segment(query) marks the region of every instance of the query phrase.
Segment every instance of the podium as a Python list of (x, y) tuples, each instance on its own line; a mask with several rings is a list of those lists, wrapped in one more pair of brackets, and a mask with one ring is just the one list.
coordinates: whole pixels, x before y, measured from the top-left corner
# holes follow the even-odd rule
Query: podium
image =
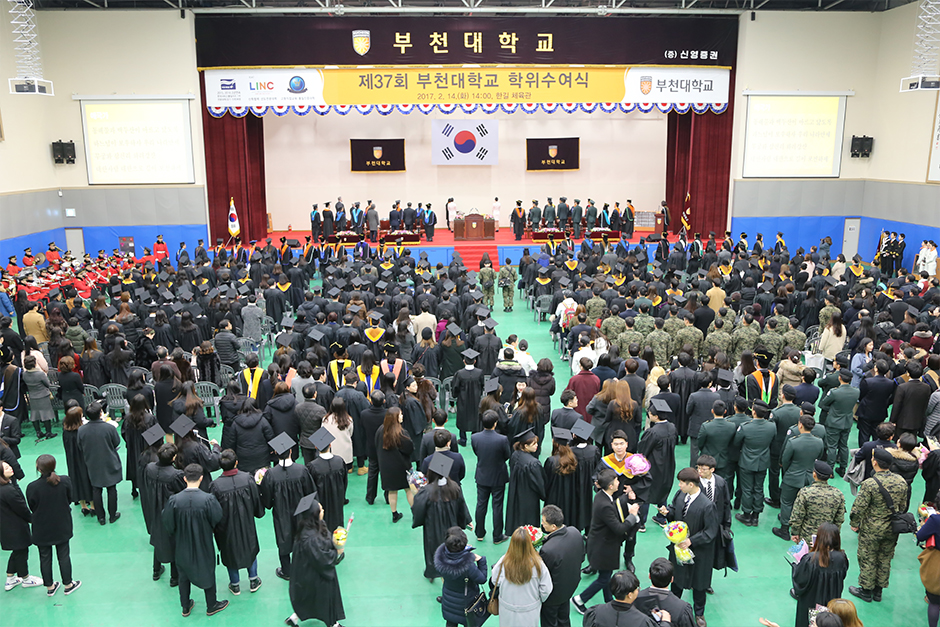
[(495, 239), (495, 222), (492, 218), (486, 217), (480, 214), (471, 214), (461, 218), (454, 219), (453, 224), (454, 240), (490, 240)]

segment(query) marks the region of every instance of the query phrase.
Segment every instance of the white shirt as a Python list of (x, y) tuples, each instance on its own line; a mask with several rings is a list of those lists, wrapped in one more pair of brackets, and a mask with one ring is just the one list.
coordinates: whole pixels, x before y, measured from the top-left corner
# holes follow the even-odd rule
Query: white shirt
[(707, 495), (706, 485), (710, 485), (713, 497), (715, 496), (716, 492), (716, 487), (715, 485), (714, 474), (711, 479), (700, 479), (701, 487), (701, 493), (706, 493)]
[(688, 494), (686, 497), (686, 502), (684, 506), (685, 509), (688, 509), (694, 501), (701, 493), (702, 493), (700, 489), (699, 491), (693, 494)]
[(501, 203), (497, 201), (493, 203), (492, 210), (492, 215), (494, 220), (498, 221), (500, 217)]

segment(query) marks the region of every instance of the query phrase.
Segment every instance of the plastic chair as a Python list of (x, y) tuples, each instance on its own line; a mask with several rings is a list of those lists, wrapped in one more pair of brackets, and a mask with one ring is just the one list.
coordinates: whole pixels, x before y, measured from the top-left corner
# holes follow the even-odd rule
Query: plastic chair
[(203, 402), (208, 414), (208, 409), (212, 409), (212, 418), (217, 419), (219, 415), (219, 404), (222, 394), (222, 390), (215, 383), (208, 381), (200, 381), (195, 383), (195, 391), (197, 395)]
[(101, 397), (101, 393), (98, 387), (90, 384), (84, 384), (84, 401), (86, 406)]
[(271, 347), (272, 357), (274, 350), (274, 340), (276, 328), (276, 324), (274, 320), (268, 316), (264, 316), (261, 323), (262, 341), (259, 353), (262, 359), (266, 348)]
[(134, 366), (129, 369), (129, 375), (139, 372), (142, 374), (146, 383), (152, 383), (152, 373), (149, 369), (138, 366)]
[(432, 377), (424, 377), (433, 384), (438, 394), (438, 399), (437, 401), (443, 410), (444, 408), (441, 402), (442, 392), (441, 387), (442, 389), (442, 383), (440, 379)]
[(47, 377), (51, 385), (58, 385), (60, 372), (58, 369), (50, 368), (47, 373)]
[(551, 305), (553, 298), (553, 296), (549, 294), (545, 294), (538, 297), (535, 303), (535, 321), (539, 323), (541, 322), (544, 316), (551, 313)]
[(452, 391), (453, 377), (448, 377), (441, 382), (439, 396), (441, 407), (446, 413), (456, 413), (456, 398)]
[(107, 402), (107, 409), (109, 416), (115, 417), (119, 411), (122, 417), (126, 414), (126, 402), (125, 395), (127, 390), (126, 386), (115, 384), (106, 384), (99, 389), (100, 394), (104, 396)]
[(52, 396), (52, 407), (56, 414), (56, 420), (58, 423), (59, 417), (59, 412), (64, 409), (64, 404), (62, 400), (59, 396), (59, 386), (51, 384), (50, 387), (50, 392)]
[(222, 365), (220, 371), (220, 380), (222, 384), (222, 388), (226, 389), (231, 381), (235, 378), (236, 373), (231, 367), (226, 365)]
[(806, 329), (805, 333), (807, 337), (811, 337), (815, 336), (819, 334), (819, 325), (815, 325)]

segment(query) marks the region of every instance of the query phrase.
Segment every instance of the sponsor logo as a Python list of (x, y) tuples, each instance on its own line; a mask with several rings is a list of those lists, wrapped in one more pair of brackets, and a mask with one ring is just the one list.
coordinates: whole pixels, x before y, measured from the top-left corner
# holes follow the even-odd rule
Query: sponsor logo
[(355, 52), (361, 56), (366, 55), (369, 51), (371, 46), (370, 35), (370, 30), (354, 30), (352, 33), (352, 43)]
[(651, 76), (640, 76), (640, 89), (643, 95), (649, 95), (652, 89), (653, 84)]
[(236, 90), (236, 83), (235, 79), (228, 79), (222, 78), (224, 79), (220, 79), (220, 90)]
[(295, 76), (290, 79), (288, 86), (288, 92), (296, 94), (305, 93), (307, 90), (305, 86), (305, 82), (303, 78), (299, 76)]

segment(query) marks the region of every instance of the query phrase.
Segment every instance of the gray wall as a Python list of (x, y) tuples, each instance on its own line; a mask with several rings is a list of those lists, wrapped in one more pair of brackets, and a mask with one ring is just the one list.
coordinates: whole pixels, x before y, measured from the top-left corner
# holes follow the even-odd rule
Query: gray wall
[[(2, 240), (58, 228), (99, 227), (133, 225), (206, 225), (206, 211), (205, 190), (203, 186), (181, 187), (155, 187), (151, 188), (97, 187), (63, 189), (61, 198), (57, 190), (48, 190), (0, 195), (0, 214), (3, 218)], [(76, 208), (76, 218), (65, 218), (65, 208)]]

